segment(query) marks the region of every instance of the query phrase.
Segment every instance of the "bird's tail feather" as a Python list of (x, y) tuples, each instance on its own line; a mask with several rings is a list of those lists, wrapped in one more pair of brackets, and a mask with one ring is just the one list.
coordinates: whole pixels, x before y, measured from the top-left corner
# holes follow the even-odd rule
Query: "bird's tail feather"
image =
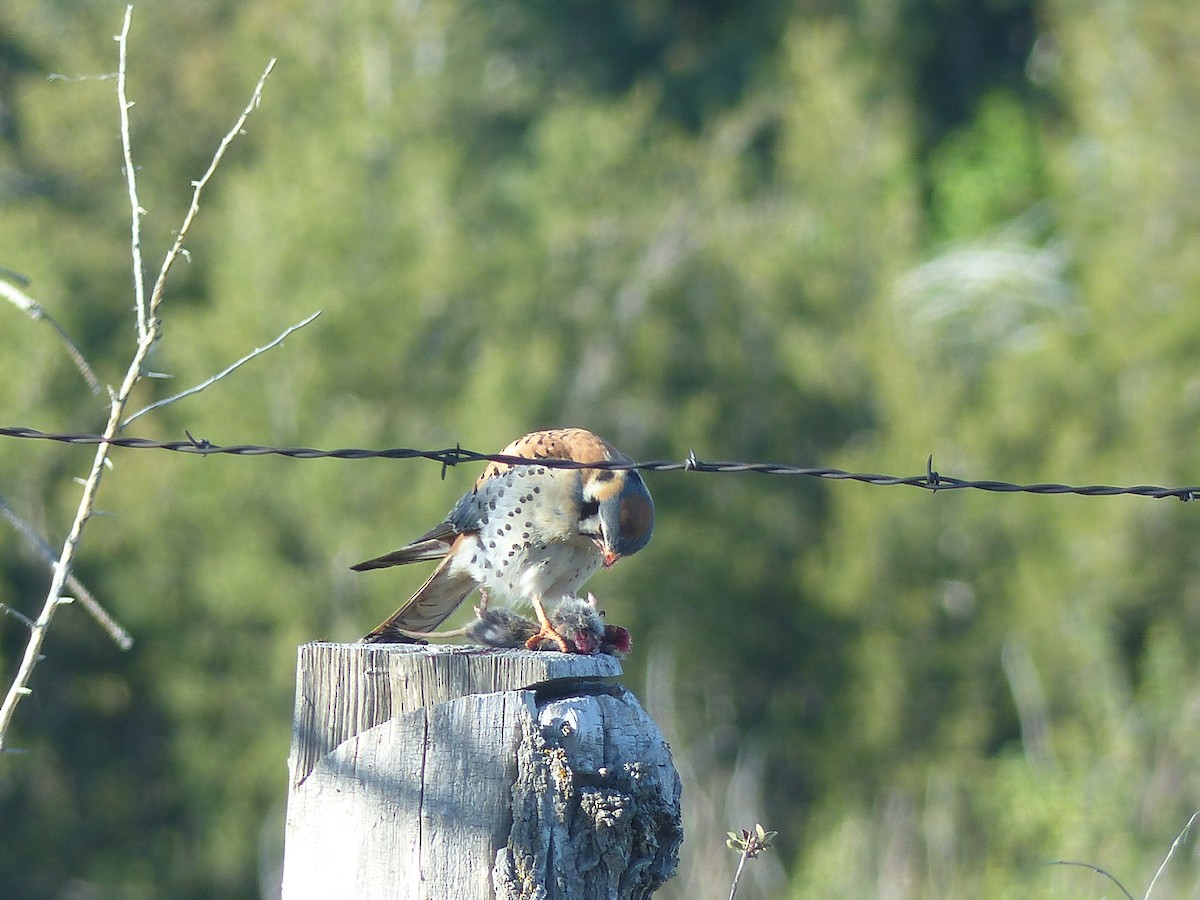
[(409, 600), (386, 620), (365, 636), (364, 640), (375, 642), (413, 642), (414, 638), (403, 632), (428, 632), (440, 625), (477, 587), (476, 581), (467, 574), (452, 574), (447, 560), (443, 562)]
[(445, 558), (450, 546), (443, 539), (430, 540), (418, 541), (384, 555), (357, 564), (351, 567), (354, 571), (363, 571)]

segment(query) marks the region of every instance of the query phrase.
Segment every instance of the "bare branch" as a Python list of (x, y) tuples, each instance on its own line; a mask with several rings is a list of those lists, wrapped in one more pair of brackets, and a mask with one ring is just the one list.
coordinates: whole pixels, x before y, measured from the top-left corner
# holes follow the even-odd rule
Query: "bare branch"
[[(202, 192), (216, 170), (230, 144), (241, 132), (248, 117), (259, 105), (263, 88), (277, 61), (274, 57), (268, 63), (258, 81), (249, 101), (233, 126), (221, 141), (206, 172), (193, 185), (193, 195), (191, 203), (172, 246), (166, 255), (151, 293), (149, 313), (151, 321), (155, 318), (162, 299), (165, 282), (173, 263), (183, 251), (184, 240), (194, 218), (198, 212)], [(157, 330), (157, 326), (152, 321), (148, 325), (151, 330)]]
[[(143, 299), (139, 299), (138, 343), (120, 387), (111, 394), (109, 416), (87, 477), (71, 529), (63, 544), (41, 612), (30, 630), (30, 636), (16, 674), (0, 708), (0, 752), (4, 751), (4, 743), (16, 706), (30, 692), (29, 683), (33, 670), (41, 657), (41, 650), (50, 623), (57, 609), (66, 599), (63, 594), (83, 529), (92, 515), (96, 493), (107, 463), (112, 440), (117, 434), (131, 391), (144, 372), (147, 358), (160, 333), (157, 311), (162, 299), (163, 285), (172, 264), (181, 252), (184, 238), (198, 210), (201, 190), (211, 177), (229, 144), (241, 130), (250, 112), (257, 106), (265, 80), (275, 64), (273, 59), (259, 80), (249, 103), (231, 130), (220, 144), (204, 176), (195, 184), (192, 202), (172, 247), (165, 259), (147, 308), (142, 308)], [(127, 7), (122, 32), (117, 39), (119, 50), (118, 94), (121, 110), (121, 134), (133, 222), (132, 231), (135, 289), (139, 298), (144, 298), (144, 278), (140, 264), (139, 228), (137, 222), (141, 213), (137, 200), (136, 177), (132, 160), (127, 115), (129, 104), (125, 94), (127, 39), (133, 7)]]
[(1162, 874), (1173, 855), (1180, 845), (1195, 821), (1200, 815), (1200, 810), (1193, 813), (1183, 828), (1173, 842), (1171, 847), (1153, 877), (1144, 895), (1144, 900), (1149, 900), (1157, 882)]
[(6, 604), (0, 602), (0, 611), (17, 619), (31, 630), (35, 627), (35, 623), (21, 612)]
[(139, 342), (145, 340), (149, 331), (149, 320), (145, 304), (144, 277), (141, 250), (140, 219), (144, 212), (139, 202), (131, 147), (129, 113), (132, 103), (128, 100), (126, 91), (127, 71), (127, 41), (133, 10), (132, 5), (127, 5), (121, 32), (116, 38), (119, 46), (117, 82), (121, 137), (128, 194), (132, 213), (131, 220), (131, 248), (137, 316), (137, 331)]
[(64, 343), (68, 353), (91, 389), (92, 393), (98, 395), (103, 391), (102, 385), (77, 346), (59, 323), (46, 312), (44, 308), (17, 287), (0, 279), (0, 297), (7, 299), (35, 320), (45, 321), (56, 331)]
[(244, 364), (275, 347), (291, 334), (315, 320), (322, 313), (318, 311), (288, 328), (268, 344), (257, 348), (206, 380), (188, 389), (144, 407), (126, 418), (121, 424), (122, 430), (143, 414), (198, 393), (230, 374)]
[[(133, 646), (133, 637), (118, 623), (111, 616), (95, 598), (93, 594), (72, 573), (66, 580), (66, 584), (73, 592), (83, 606), (121, 649), (127, 651)], [(53, 549), (49, 543), (34, 527), (19, 516), (4, 499), (0, 496), (0, 513), (27, 541), (52, 568), (58, 561)], [(32, 621), (12, 610), (12, 614), (19, 616), (29, 627), (33, 627)]]
[(29, 286), (31, 282), (30, 278), (20, 273), (0, 265), (0, 279), (5, 279), (17, 285), (18, 287), (25, 288)]

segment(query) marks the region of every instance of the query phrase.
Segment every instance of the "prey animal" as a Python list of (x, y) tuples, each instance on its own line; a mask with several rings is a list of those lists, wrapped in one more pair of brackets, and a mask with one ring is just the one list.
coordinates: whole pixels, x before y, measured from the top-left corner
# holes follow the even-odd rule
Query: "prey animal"
[(573, 647), (556, 629), (546, 611), (565, 598), (573, 597), (593, 573), (641, 550), (651, 538), (654, 521), (654, 504), (640, 474), (632, 469), (590, 468), (570, 469), (539, 465), (536, 460), (557, 459), (586, 463), (630, 463), (630, 459), (594, 433), (578, 427), (529, 433), (506, 446), (500, 455), (532, 459), (531, 464), (490, 463), (472, 488), (455, 505), (443, 522), (402, 548), (351, 567), (359, 571), (433, 560), (441, 561), (430, 577), (403, 606), (366, 636), (368, 642), (410, 642), (440, 625), (472, 593), (479, 589), (481, 612), (495, 598), (513, 607), (532, 606), (540, 629), (525, 641), (530, 650), (548, 640), (565, 653)]

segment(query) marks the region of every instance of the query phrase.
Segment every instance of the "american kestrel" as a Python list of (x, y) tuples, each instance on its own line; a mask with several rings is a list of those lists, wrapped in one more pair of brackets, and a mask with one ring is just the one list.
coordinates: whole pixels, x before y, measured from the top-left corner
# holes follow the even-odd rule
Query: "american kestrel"
[[(594, 572), (642, 549), (651, 537), (654, 519), (653, 501), (639, 473), (629, 470), (555, 468), (535, 465), (510, 465), (492, 462), (439, 525), (402, 548), (351, 567), (359, 571), (429, 560), (442, 560), (431, 576), (405, 604), (364, 638), (369, 641), (411, 642), (413, 632), (427, 632), (438, 626), (476, 589), (480, 590), (482, 611), (493, 597), (512, 605), (532, 604), (540, 629), (525, 641), (531, 650), (548, 638), (565, 653), (572, 648), (548, 619), (545, 606), (573, 596)], [(508, 445), (501, 454), (532, 459), (567, 459), (583, 463), (631, 460), (585, 428), (570, 428), (530, 433)]]

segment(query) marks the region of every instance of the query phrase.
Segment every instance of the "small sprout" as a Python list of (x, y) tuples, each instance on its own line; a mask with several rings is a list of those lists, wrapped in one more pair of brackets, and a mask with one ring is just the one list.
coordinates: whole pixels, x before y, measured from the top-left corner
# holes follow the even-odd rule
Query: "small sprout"
[(729, 831), (726, 843), (729, 848), (740, 854), (738, 865), (729, 896), (729, 900), (734, 900), (738, 886), (746, 861), (755, 858), (765, 850), (772, 848), (774, 840), (779, 832), (773, 831), (766, 831), (761, 824), (756, 824), (753, 831), (743, 829), (738, 833)]
[(774, 839), (779, 832), (773, 831), (765, 831), (761, 824), (756, 824), (754, 831), (742, 829), (740, 833), (728, 832), (727, 846), (731, 849), (743, 854), (750, 859), (756, 858), (762, 851), (772, 848)]

